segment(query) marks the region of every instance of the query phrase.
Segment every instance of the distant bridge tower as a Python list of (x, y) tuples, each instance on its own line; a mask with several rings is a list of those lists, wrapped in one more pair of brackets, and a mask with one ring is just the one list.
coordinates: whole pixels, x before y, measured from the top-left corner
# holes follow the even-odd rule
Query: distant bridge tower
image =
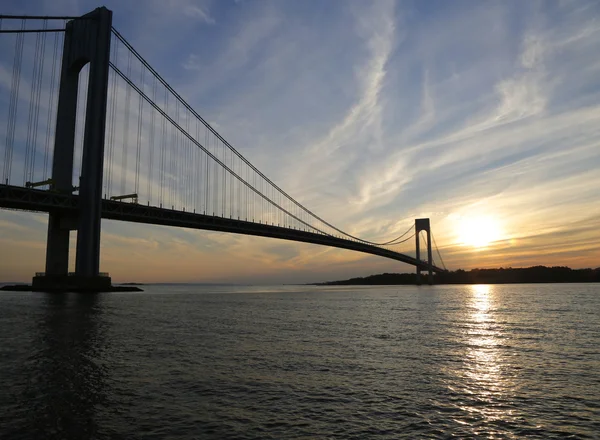
[[(426, 231), (427, 237), (427, 252), (428, 274), (428, 284), (431, 285), (433, 284), (433, 269), (432, 248), (431, 243), (430, 218), (424, 218), (420, 219), (416, 219), (415, 222), (416, 254), (416, 259), (420, 261), (420, 231)], [(420, 265), (416, 265), (416, 280), (418, 285), (422, 284), (421, 283), (421, 271), (422, 267)]]
[[(45, 275), (36, 276), (33, 281), (34, 287), (47, 288), (72, 288), (80, 290), (96, 290), (110, 286), (110, 278), (99, 274), (102, 189), (105, 131), (112, 18), (112, 12), (102, 6), (81, 17), (68, 22), (66, 26), (58, 103), (51, 190), (71, 195), (74, 190), (72, 181), (79, 75), (85, 64), (90, 63), (83, 145), (82, 168), (79, 195), (79, 205), (77, 214), (66, 214), (60, 211), (49, 213)], [(77, 230), (76, 269), (75, 276), (69, 277), (68, 271), (70, 230)]]

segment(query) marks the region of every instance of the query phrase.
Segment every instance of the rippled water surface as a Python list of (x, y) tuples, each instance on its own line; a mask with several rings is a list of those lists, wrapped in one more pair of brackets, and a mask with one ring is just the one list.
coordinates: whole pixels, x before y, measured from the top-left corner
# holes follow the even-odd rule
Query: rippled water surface
[(321, 287), (266, 287), (147, 286), (145, 293), (107, 294), (94, 296), (0, 293), (0, 438), (201, 438), (205, 439), (252, 438), (600, 438), (600, 285), (498, 285), (470, 286), (325, 288)]

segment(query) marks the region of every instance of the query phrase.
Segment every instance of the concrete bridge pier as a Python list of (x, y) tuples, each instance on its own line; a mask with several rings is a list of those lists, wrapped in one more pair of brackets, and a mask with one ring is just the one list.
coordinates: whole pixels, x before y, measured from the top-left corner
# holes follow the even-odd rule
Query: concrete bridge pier
[[(59, 211), (49, 213), (46, 260), (46, 272), (33, 278), (33, 290), (74, 290), (95, 291), (110, 290), (112, 280), (107, 276), (101, 276), (99, 271), (102, 188), (105, 131), (112, 18), (112, 11), (102, 7), (67, 23), (65, 33), (56, 126), (51, 190), (68, 194), (73, 193), (73, 163), (77, 108), (77, 97), (80, 72), (86, 64), (90, 63), (83, 145), (82, 172), (80, 179), (79, 199), (80, 203), (77, 215), (67, 215)], [(71, 277), (68, 272), (69, 250), (69, 234), (71, 230), (77, 230), (76, 272)]]
[[(416, 255), (416, 259), (420, 261), (420, 232), (425, 230), (427, 239), (427, 252), (428, 274), (428, 284), (431, 285), (433, 284), (433, 265), (431, 241), (430, 220), (429, 218), (424, 218), (420, 219), (416, 219), (415, 222)], [(421, 285), (421, 266), (417, 265), (416, 268), (416, 281), (417, 285)]]

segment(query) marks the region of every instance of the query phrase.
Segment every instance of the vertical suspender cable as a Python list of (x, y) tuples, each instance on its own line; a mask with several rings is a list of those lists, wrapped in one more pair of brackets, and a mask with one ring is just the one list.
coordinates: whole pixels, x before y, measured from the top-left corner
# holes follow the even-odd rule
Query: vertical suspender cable
[[(39, 120), (40, 104), (43, 80), (45, 60), (45, 50), (47, 35), (47, 33), (43, 33), (40, 51), (41, 65), (38, 72), (38, 78), (36, 96), (36, 107), (34, 118), (33, 148), (33, 155), (29, 179), (34, 180), (37, 146), (37, 137)], [(43, 29), (47, 29), (47, 20), (44, 20)]]
[[(112, 192), (112, 187), (114, 172), (114, 158), (116, 122), (116, 116), (117, 110), (119, 85), (117, 75), (113, 70), (112, 75), (112, 81), (110, 107), (109, 120), (108, 154), (107, 161), (106, 192), (108, 197), (110, 197)], [(119, 40), (114, 37), (114, 50), (111, 51), (113, 56), (113, 64), (118, 63)]]
[(432, 232), (430, 232), (434, 246), (439, 257), (443, 268), (446, 270), (448, 270), (447, 269), (444, 263), (443, 259), (436, 242)]
[[(39, 99), (41, 92), (41, 85), (43, 77), (44, 57), (44, 52), (46, 37), (46, 33), (42, 32), (36, 34), (36, 38), (31, 86), (27, 136), (26, 145), (26, 151), (24, 164), (23, 183), (27, 181), (32, 181), (34, 172), (37, 137), (37, 130), (39, 118)], [(43, 28), (47, 30), (47, 20), (44, 20)]]
[(46, 137), (44, 151), (43, 180), (47, 180), (49, 173), (48, 169), (49, 161), (50, 145), (52, 141), (52, 134), (53, 132), (52, 127), (54, 111), (54, 101), (56, 70), (56, 62), (58, 55), (59, 32), (54, 34), (54, 45), (52, 59), (51, 75), (49, 89), (48, 111), (47, 115), (46, 132)]
[[(160, 160), (159, 166), (160, 182), (160, 186), (159, 205), (161, 208), (163, 203), (164, 189), (164, 168), (165, 154), (166, 132), (166, 120), (163, 116), (161, 127), (161, 137)], [(167, 92), (165, 88), (164, 101), (165, 108), (167, 107), (168, 99)]]
[[(169, 184), (168, 179), (167, 167), (169, 155), (169, 142), (170, 144), (169, 136), (170, 134), (169, 129), (169, 125), (167, 124), (167, 120), (163, 118), (163, 130), (164, 139), (163, 137), (162, 164), (162, 183), (163, 181), (162, 195), (165, 206), (169, 205), (168, 204), (168, 190), (167, 185)], [(165, 111), (168, 112), (169, 104), (169, 96), (167, 91), (165, 88), (165, 102), (164, 100), (165, 107)]]
[[(294, 208), (294, 213), (288, 211), (294, 218), (294, 223), (298, 222), (298, 228), (314, 228), (315, 223), (321, 225), (321, 232), (327, 235), (333, 235), (342, 237), (348, 240), (354, 239), (364, 244), (377, 245), (377, 243), (372, 242), (355, 237), (343, 231), (321, 218), (289, 196), (242, 156), (220, 135), (171, 88), (167, 82), (153, 69), (117, 31), (113, 29), (113, 32), (121, 42), (129, 48), (130, 52), (134, 53), (137, 59), (151, 71), (168, 91), (198, 119), (199, 119), (212, 134), (243, 161), (246, 165), (252, 169), (253, 174), (257, 174), (267, 183), (282, 193), (282, 194)], [(252, 200), (253, 212), (260, 211), (261, 217), (261, 221), (265, 221), (265, 217), (270, 211), (261, 208), (277, 202), (269, 200), (269, 196), (264, 194), (258, 195), (255, 193), (251, 198)], [(218, 202), (221, 197), (217, 194), (220, 189), (219, 186), (220, 176), (215, 176), (214, 201), (213, 211), (218, 212)], [(220, 162), (215, 146), (211, 160), (216, 163)], [(221, 165), (225, 170), (227, 165)], [(199, 143), (198, 147), (203, 148)], [(255, 185), (253, 188), (257, 189)]]
[[(230, 172), (229, 175), (229, 180), (230, 196), (230, 200), (229, 217), (231, 218), (233, 217), (234, 205), (234, 181), (233, 176)], [(230, 150), (230, 168), (234, 170), (234, 161), (233, 154)]]
[[(151, 203), (152, 201), (152, 196), (153, 174), (154, 149), (155, 139), (155, 117), (156, 111), (151, 108), (150, 136), (149, 139), (149, 163), (148, 186), (148, 202)], [(156, 103), (156, 78), (157, 77), (153, 76), (152, 95), (152, 100)]]
[[(204, 214), (211, 211), (210, 210), (208, 206), (209, 192), (209, 157), (207, 154), (203, 154), (206, 162), (205, 175), (205, 191), (204, 210)], [(208, 144), (209, 138), (208, 133), (208, 129), (205, 129), (205, 144), (208, 149)]]
[[(176, 174), (177, 158), (178, 132), (173, 125), (169, 124), (171, 131), (171, 144), (169, 150), (170, 155), (169, 164), (169, 175), (170, 183), (169, 190), (170, 188), (169, 197), (170, 197), (169, 206), (174, 207), (175, 203), (175, 191), (177, 183), (179, 180)], [(179, 102), (177, 99), (175, 102), (176, 111), (175, 112), (177, 120), (178, 118), (178, 114)]]
[[(179, 159), (179, 151), (180, 147), (179, 140), (179, 131), (173, 126), (171, 126), (172, 139), (171, 146), (170, 174), (171, 178), (171, 200), (170, 205), (176, 207), (178, 200), (178, 191), (180, 182), (179, 167), (180, 164)], [(179, 114), (178, 109), (179, 105), (179, 101), (175, 100), (176, 114), (175, 121), (179, 119)]]
[[(220, 168), (222, 185), (222, 190), (221, 188), (222, 196), (222, 204), (221, 217), (225, 218), (226, 212), (226, 203), (227, 187), (226, 174), (224, 168)], [(222, 147), (222, 155), (221, 159), (225, 164), (226, 158), (226, 152), (225, 145), (221, 143)]]
[[(188, 141), (178, 130), (178, 152), (177, 156), (178, 160), (178, 175), (177, 180), (178, 184), (177, 191), (177, 199), (180, 201), (182, 208), (186, 208), (188, 204), (187, 201), (187, 191), (189, 184), (189, 176), (187, 172), (188, 155), (187, 142)], [(180, 126), (185, 127), (185, 131), (189, 133), (187, 126), (187, 118), (184, 107), (182, 114), (180, 110)]]
[[(201, 176), (201, 158), (202, 160), (201, 150), (197, 149), (193, 149), (196, 153), (194, 170), (195, 169), (194, 200), (194, 205), (196, 209), (199, 213), (201, 209), (200, 202), (200, 182), (199, 180)], [(200, 141), (200, 123), (196, 118), (196, 140)]]
[(113, 85), (116, 75), (112, 70), (109, 73), (109, 88), (107, 110), (108, 113), (107, 118), (106, 137), (105, 160), (105, 170), (103, 179), (104, 181), (104, 199), (110, 196), (111, 163), (112, 161), (112, 148), (114, 133), (114, 113), (115, 89), (114, 85)]
[[(144, 101), (141, 95), (139, 95), (138, 112), (137, 142), (136, 149), (136, 159), (135, 182), (135, 193), (138, 194), (139, 192), (140, 163), (142, 131), (143, 117), (143, 103)], [(142, 64), (141, 68), (140, 79), (140, 86), (143, 90), (144, 84), (144, 76), (145, 68)]]
[[(191, 211), (190, 206), (191, 206), (189, 198), (190, 192), (190, 188), (192, 185), (192, 175), (190, 171), (191, 155), (191, 150), (189, 140), (190, 139), (182, 138), (182, 158), (183, 156), (182, 165), (184, 178), (183, 180), (184, 184), (183, 188), (183, 199), (184, 197), (183, 205), (185, 209)], [(186, 132), (189, 133), (189, 117), (185, 108), (184, 109), (184, 116), (185, 120)]]
[[(184, 182), (183, 192), (184, 200), (184, 208), (189, 210), (191, 204), (189, 198), (190, 192), (190, 188), (192, 185), (192, 176), (190, 171), (191, 155), (191, 150), (189, 142), (189, 139), (182, 138), (182, 142), (183, 158), (182, 165), (184, 178), (183, 182)], [(184, 107), (184, 114), (185, 120), (186, 130), (189, 134), (189, 124), (190, 120), (189, 115), (186, 109)]]
[[(218, 213), (218, 187), (219, 189), (218, 180), (218, 175), (217, 162), (213, 159), (213, 187), (212, 192), (213, 190), (213, 216)], [(217, 139), (215, 135), (214, 139), (213, 154), (217, 157)]]
[[(240, 182), (236, 179), (235, 182), (236, 182), (237, 190), (237, 216), (238, 220), (240, 220), (242, 216), (242, 186)], [(238, 169), (235, 171), (241, 176), (242, 174), (242, 170), (240, 167), (240, 163), (238, 160)], [(235, 157), (234, 155), (234, 159), (235, 161)]]
[[(193, 144), (189, 140), (185, 140), (185, 150), (187, 159), (184, 163), (186, 170), (187, 179), (186, 192), (186, 204), (188, 207), (189, 211), (193, 211), (192, 189), (194, 186), (195, 181), (194, 176), (194, 158), (195, 160)], [(191, 117), (188, 111), (186, 109), (186, 131), (191, 135), (190, 131), (190, 127)]]
[[(13, 62), (13, 66), (9, 107), (6, 136), (3, 175), (3, 183), (10, 183), (14, 142), (14, 138), (17, 112), (20, 81), (20, 75), (22, 60), (24, 33), (18, 33), (16, 39), (15, 53)], [(22, 31), (25, 27), (25, 20), (23, 18), (21, 27)]]
[[(128, 152), (129, 134), (129, 121), (130, 115), (131, 93), (131, 86), (126, 83), (125, 111), (124, 118), (123, 143), (121, 161), (121, 179), (120, 194), (123, 195), (126, 193), (126, 181)], [(127, 78), (131, 77), (131, 73), (132, 55), (131, 51), (128, 51)]]
[(29, 106), (27, 126), (27, 137), (25, 147), (25, 154), (23, 176), (23, 186), (28, 179), (30, 164), (30, 150), (32, 149), (33, 121), (33, 115), (35, 111), (35, 96), (37, 77), (39, 66), (39, 58), (38, 54), (39, 50), (41, 33), (37, 33), (36, 38), (33, 64), (33, 68), (30, 85), (30, 91)]

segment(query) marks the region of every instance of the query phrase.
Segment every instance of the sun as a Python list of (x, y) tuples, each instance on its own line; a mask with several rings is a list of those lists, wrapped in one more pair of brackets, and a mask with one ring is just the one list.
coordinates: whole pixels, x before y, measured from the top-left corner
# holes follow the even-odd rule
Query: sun
[(488, 246), (492, 243), (501, 239), (501, 229), (497, 220), (489, 216), (475, 216), (471, 217), (463, 216), (459, 219), (458, 228), (458, 239), (461, 244), (478, 248), (484, 248)]

